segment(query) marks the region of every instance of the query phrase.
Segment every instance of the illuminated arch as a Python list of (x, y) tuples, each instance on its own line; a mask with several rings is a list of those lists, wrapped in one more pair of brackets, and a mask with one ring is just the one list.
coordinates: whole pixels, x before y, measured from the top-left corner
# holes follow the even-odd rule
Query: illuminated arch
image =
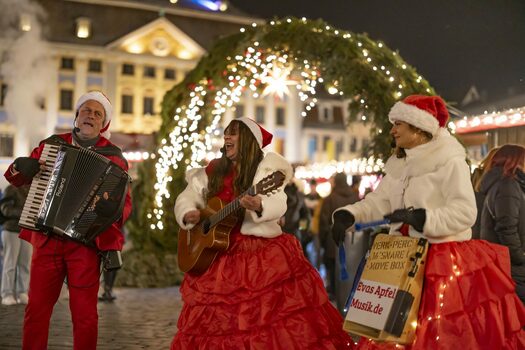
[(226, 109), (239, 101), (240, 96), (247, 88), (259, 95), (263, 93), (266, 79), (275, 68), (296, 72), (300, 77), (297, 86), (299, 96), (309, 110), (315, 103), (315, 90), (321, 82), (333, 94), (337, 94), (349, 100), (350, 115), (354, 118), (358, 115), (365, 115), (373, 133), (371, 150), (375, 156), (385, 158), (388, 152), (390, 140), (382, 130), (389, 128), (387, 113), (395, 101), (413, 93), (433, 94), (433, 90), (426, 80), (422, 77), (395, 52), (389, 49), (381, 42), (372, 40), (365, 34), (357, 34), (337, 29), (320, 20), (313, 21), (304, 19), (288, 18), (241, 29), (239, 33), (220, 40), (186, 77), (183, 82), (175, 86), (165, 95), (162, 105), (163, 124), (159, 133), (159, 147), (149, 173), (144, 170), (145, 183), (153, 192), (145, 202), (143, 223), (147, 223), (146, 230), (172, 232), (176, 229), (172, 212), (175, 196), (184, 186), (183, 174), (187, 167), (199, 166), (211, 144), (211, 136)]

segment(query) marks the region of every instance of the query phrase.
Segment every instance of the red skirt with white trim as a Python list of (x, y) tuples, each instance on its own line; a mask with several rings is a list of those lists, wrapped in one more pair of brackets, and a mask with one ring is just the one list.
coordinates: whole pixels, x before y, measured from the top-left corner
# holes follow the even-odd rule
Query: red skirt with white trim
[(422, 299), (419, 312), (415, 342), (409, 346), (402, 346), (391, 343), (381, 343), (362, 338), (358, 345), (358, 349), (409, 349), (413, 350), (446, 349), (525, 349), (525, 308), (515, 292), (515, 285), (510, 275), (510, 261), (508, 248), (481, 240), (472, 240), (468, 241), (432, 244), (429, 250)]
[(306, 259), (297, 239), (288, 233), (269, 239), (242, 235), (237, 232), (231, 236), (230, 248), (215, 261), (205, 273), (199, 276), (186, 274), (180, 289), (184, 303), (178, 322), (178, 329), (170, 349), (266, 349), (353, 349), (352, 339), (342, 330), (343, 318), (329, 301), (319, 274)]

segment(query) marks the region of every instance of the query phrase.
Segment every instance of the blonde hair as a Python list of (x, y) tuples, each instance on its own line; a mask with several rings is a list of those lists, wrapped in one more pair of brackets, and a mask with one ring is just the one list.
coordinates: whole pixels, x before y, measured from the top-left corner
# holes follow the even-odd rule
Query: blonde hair
[(480, 163), (477, 169), (475, 169), (472, 175), (472, 182), (475, 192), (479, 192), (481, 184), (481, 181), (484, 176), (492, 167), (492, 160), (497, 151), (501, 148), (497, 147), (493, 147), (488, 153), (485, 157)]

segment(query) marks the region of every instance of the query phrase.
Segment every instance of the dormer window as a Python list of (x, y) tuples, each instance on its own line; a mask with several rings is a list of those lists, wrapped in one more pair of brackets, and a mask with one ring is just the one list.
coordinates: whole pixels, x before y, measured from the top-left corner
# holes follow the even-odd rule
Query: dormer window
[(332, 123), (333, 121), (333, 110), (331, 106), (325, 106), (321, 108), (321, 111), (322, 113), (320, 117), (321, 121), (325, 123)]
[(90, 37), (91, 33), (91, 20), (85, 17), (81, 17), (76, 20), (77, 24), (76, 30), (76, 34), (78, 38), (86, 38)]
[(27, 32), (31, 30), (31, 17), (30, 15), (26, 13), (22, 13), (20, 16), (20, 29), (23, 31)]

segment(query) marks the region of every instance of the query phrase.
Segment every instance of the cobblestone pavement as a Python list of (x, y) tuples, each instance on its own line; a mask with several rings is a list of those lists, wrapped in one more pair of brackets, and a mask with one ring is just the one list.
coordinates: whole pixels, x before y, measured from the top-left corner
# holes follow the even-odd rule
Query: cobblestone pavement
[[(99, 325), (98, 350), (169, 349), (170, 344), (176, 330), (176, 322), (182, 307), (181, 299), (178, 287), (147, 289), (115, 288), (117, 299), (114, 303), (105, 303), (99, 302), (98, 308), (99, 316)], [(0, 350), (21, 349), (22, 328), (24, 312), (24, 305), (6, 306), (0, 305)], [(49, 350), (73, 349), (72, 326), (67, 298), (61, 298), (55, 307), (51, 321), (49, 337)]]

